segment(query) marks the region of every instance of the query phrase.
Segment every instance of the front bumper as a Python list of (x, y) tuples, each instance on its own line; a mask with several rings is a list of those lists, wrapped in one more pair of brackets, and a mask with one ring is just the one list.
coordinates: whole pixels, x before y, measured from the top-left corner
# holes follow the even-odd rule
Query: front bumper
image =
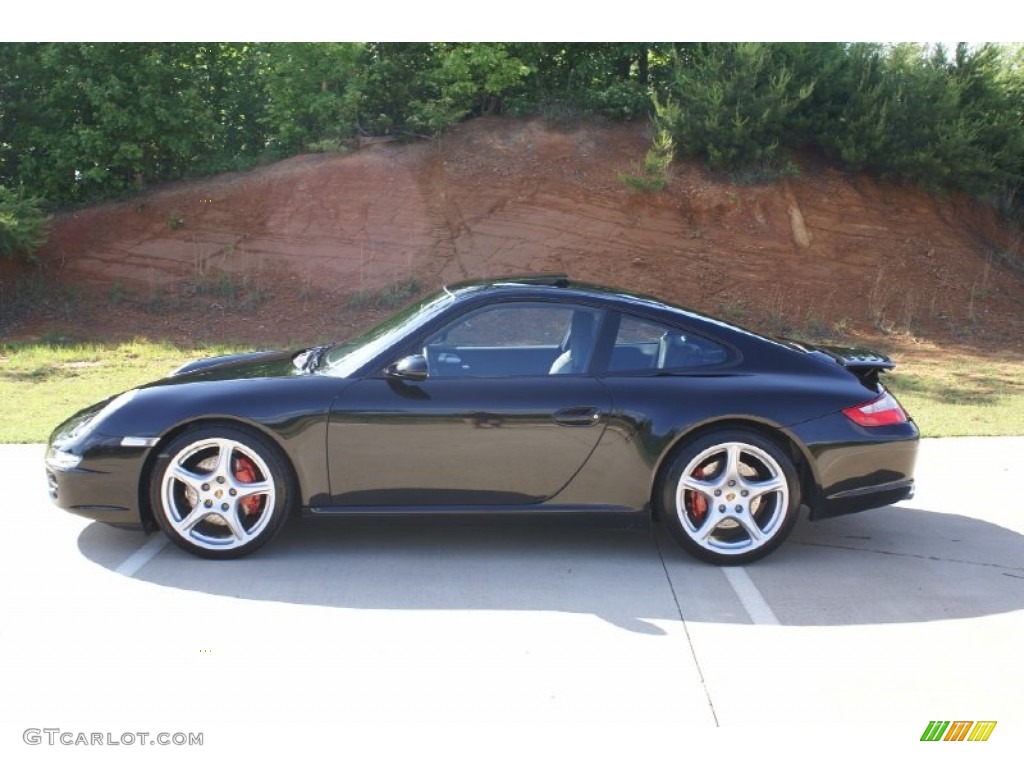
[[(45, 467), (48, 489), (51, 499), (58, 507), (94, 520), (117, 525), (141, 525), (140, 479), (150, 450), (149, 446), (124, 446), (121, 438), (109, 438), (98, 435), (86, 441), (87, 445), (75, 446), (74, 453), (63, 451), (60, 446), (52, 445), (48, 449)], [(75, 466), (69, 455), (79, 456), (80, 460)]]

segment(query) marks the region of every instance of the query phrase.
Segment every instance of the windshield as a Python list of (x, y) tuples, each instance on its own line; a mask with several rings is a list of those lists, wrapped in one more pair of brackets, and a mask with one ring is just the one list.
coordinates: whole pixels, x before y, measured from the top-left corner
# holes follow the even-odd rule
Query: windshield
[(450, 304), (455, 299), (451, 293), (444, 291), (416, 303), (355, 338), (331, 348), (325, 356), (322, 372), (328, 375), (343, 377), (350, 375), (385, 350), (429, 321)]

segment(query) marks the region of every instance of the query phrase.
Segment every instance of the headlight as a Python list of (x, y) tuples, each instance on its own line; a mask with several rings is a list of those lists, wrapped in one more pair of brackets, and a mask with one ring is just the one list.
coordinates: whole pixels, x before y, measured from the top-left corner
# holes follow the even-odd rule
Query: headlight
[(54, 436), (53, 441), (62, 443), (73, 440), (87, 433), (100, 410), (94, 407), (81, 412), (70, 418), (60, 426)]
[(82, 457), (56, 448), (51, 448), (46, 457), (46, 463), (50, 468), (58, 470), (70, 470), (75, 468), (82, 462)]

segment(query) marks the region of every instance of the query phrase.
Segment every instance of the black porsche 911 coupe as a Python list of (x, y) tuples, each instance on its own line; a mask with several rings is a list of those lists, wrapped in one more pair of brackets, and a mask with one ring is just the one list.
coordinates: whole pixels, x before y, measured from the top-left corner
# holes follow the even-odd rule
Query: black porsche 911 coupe
[(163, 530), (178, 546), (203, 557), (222, 558), (244, 556), (268, 542), (296, 510), (313, 515), (455, 512), (633, 512), (659, 517), (682, 547), (700, 559), (724, 565), (752, 562), (779, 547), (806, 506), (812, 520), (886, 505), (911, 497), (919, 431), (878, 377), (894, 363), (882, 354), (778, 341), (654, 299), (570, 281), (562, 275), (475, 281), (446, 288), (351, 341), (292, 352), (258, 352), (193, 361), (162, 379), (82, 410), (54, 430), (45, 460), (50, 492), (58, 506), (102, 522)]

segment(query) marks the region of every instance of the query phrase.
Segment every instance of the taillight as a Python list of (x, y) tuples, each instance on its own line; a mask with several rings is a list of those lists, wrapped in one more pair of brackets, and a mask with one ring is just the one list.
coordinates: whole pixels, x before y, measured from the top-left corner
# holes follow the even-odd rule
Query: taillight
[(886, 391), (882, 396), (872, 401), (844, 409), (842, 413), (855, 423), (863, 427), (874, 427), (907, 423), (908, 415), (893, 396)]

